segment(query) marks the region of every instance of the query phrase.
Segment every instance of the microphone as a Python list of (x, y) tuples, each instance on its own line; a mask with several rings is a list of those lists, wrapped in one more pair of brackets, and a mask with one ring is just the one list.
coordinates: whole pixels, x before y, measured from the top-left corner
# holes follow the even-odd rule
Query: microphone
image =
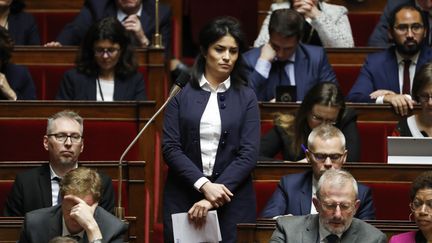
[(146, 129), (171, 100), (172, 98), (176, 96), (191, 78), (190, 74), (186, 72), (182, 72), (175, 82), (170, 91), (169, 95), (167, 99), (151, 118), (147, 121), (145, 125), (124, 151), (119, 160), (118, 167), (118, 200), (117, 207), (114, 208), (116, 217), (124, 221), (125, 215), (125, 211), (122, 205), (122, 182), (123, 178), (122, 173), (122, 163), (124, 158), (129, 151)]

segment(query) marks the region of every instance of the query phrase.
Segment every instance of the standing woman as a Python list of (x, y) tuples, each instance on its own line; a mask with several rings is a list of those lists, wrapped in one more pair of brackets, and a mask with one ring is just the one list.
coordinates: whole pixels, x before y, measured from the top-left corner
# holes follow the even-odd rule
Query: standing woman
[(88, 31), (80, 47), (76, 63), (76, 67), (66, 72), (63, 77), (56, 99), (63, 100), (89, 100), (106, 101), (129, 100), (146, 100), (144, 77), (137, 69), (137, 66), (130, 37), (125, 28), (115, 17), (107, 17), (92, 25)]
[(29, 13), (24, 12), (25, 4), (23, 0), (0, 0), (0, 25), (8, 30), (11, 37), (15, 45), (40, 45), (40, 38), (39, 33), (36, 22), (34, 17)]
[(171, 214), (183, 212), (188, 212), (191, 223), (200, 228), (204, 223), (208, 210), (217, 210), (222, 238), (222, 242), (236, 242), (236, 223), (256, 221), (256, 201), (251, 175), (257, 161), (260, 132), (260, 121), (257, 100), (253, 90), (247, 86), (242, 59), (240, 54), (244, 49), (243, 35), (238, 21), (229, 17), (223, 17), (214, 20), (206, 25), (199, 34), (200, 48), (201, 52), (194, 66), (191, 80), (169, 104), (165, 113), (163, 132), (163, 154), (169, 168), (164, 191), (164, 232), (165, 242), (173, 242), (173, 234)]

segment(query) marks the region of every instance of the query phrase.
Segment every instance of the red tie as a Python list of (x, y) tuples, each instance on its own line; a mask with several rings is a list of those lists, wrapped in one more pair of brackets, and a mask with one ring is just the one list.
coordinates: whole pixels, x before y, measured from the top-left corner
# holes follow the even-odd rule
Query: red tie
[(411, 60), (410, 59), (406, 59), (402, 61), (404, 62), (403, 78), (403, 81), (402, 94), (411, 94), (410, 89), (411, 91), (410, 84), (410, 74), (409, 70), (411, 62)]

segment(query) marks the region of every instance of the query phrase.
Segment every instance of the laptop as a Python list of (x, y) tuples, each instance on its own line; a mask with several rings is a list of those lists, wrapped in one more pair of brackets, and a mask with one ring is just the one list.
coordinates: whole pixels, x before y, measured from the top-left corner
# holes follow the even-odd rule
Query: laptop
[(387, 137), (388, 158), (387, 159), (388, 164), (432, 164), (432, 138), (424, 137)]

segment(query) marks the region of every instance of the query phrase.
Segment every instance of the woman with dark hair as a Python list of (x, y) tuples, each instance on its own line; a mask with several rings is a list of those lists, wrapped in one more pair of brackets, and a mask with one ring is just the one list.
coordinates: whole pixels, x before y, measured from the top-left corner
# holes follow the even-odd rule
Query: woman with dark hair
[(10, 63), (11, 54), (14, 47), (13, 42), (8, 32), (4, 27), (0, 27), (0, 100), (32, 100), (36, 99), (36, 95), (35, 88), (31, 75), (26, 67), (17, 65)]
[(329, 3), (325, 0), (276, 0), (272, 4), (267, 16), (263, 23), (259, 35), (254, 43), (254, 47), (260, 47), (269, 41), (269, 35), (268, 26), (272, 12), (278, 9), (291, 8), (302, 14), (305, 19), (305, 23), (304, 32), (302, 36), (302, 43), (306, 44), (317, 45), (325, 47), (354, 47), (354, 43), (350, 23), (347, 15), (348, 11), (346, 7)]
[(40, 38), (38, 28), (35, 20), (33, 16), (29, 13), (23, 12), (25, 5), (22, 0), (0, 0), (0, 26), (7, 29), (15, 45), (40, 45)]
[(323, 123), (329, 123), (334, 125), (342, 131), (346, 139), (346, 147), (348, 151), (347, 161), (356, 162), (360, 161), (360, 143), (356, 124), (357, 118), (354, 110), (346, 109), (344, 99), (342, 92), (338, 86), (331, 82), (323, 82), (316, 85), (307, 93), (296, 114), (296, 115), (277, 113), (274, 121), (275, 125), (269, 132), (262, 137), (260, 148), (260, 159), (265, 160), (272, 159), (277, 153), (282, 152), (284, 160), (291, 161), (297, 161), (305, 158), (304, 148), (307, 143), (307, 138), (312, 129)]
[(411, 190), (410, 195), (411, 202), (409, 205), (412, 212), (410, 216), (413, 215), (416, 223), (419, 229), (418, 231), (412, 231), (395, 235), (390, 238), (389, 243), (423, 243), (432, 242), (432, 171), (426, 171), (421, 174), (415, 178), (411, 186)]
[(423, 137), (428, 137), (432, 136), (432, 68), (432, 61), (422, 66), (416, 74), (413, 82), (412, 91), (412, 97), (416, 102), (420, 104), (422, 108), (421, 112), (402, 119), (399, 122), (393, 135), (396, 136)]
[(137, 66), (130, 37), (121, 23), (113, 17), (108, 17), (94, 24), (90, 28), (81, 44), (76, 63), (76, 67), (70, 70), (65, 73), (58, 93), (56, 98), (63, 100), (91, 100), (104, 101), (127, 100), (146, 100), (145, 85), (142, 74), (137, 71)]
[(194, 65), (191, 81), (182, 90), (168, 105), (165, 114), (163, 130), (163, 155), (169, 168), (164, 191), (164, 232), (165, 242), (174, 242), (171, 215), (187, 211), (191, 224), (199, 228), (204, 225), (208, 211), (212, 209), (217, 211), (222, 238), (222, 242), (236, 242), (236, 223), (254, 222), (256, 218), (256, 206), (251, 174), (256, 164), (258, 154), (260, 121), (257, 100), (253, 90), (247, 86), (242, 59), (240, 54), (245, 48), (239, 21), (229, 17), (220, 17), (205, 25), (199, 34), (200, 48), (201, 52)]

